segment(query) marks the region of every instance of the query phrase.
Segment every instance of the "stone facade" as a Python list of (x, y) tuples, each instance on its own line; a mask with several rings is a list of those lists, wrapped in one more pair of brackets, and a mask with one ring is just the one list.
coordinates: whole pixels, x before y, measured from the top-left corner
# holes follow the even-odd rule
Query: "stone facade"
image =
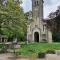
[(50, 42), (51, 44), (52, 40), (52, 34), (50, 30), (51, 29), (47, 29), (46, 24), (43, 20), (43, 0), (32, 0), (32, 22), (31, 23), (27, 25), (27, 38), (28, 42)]

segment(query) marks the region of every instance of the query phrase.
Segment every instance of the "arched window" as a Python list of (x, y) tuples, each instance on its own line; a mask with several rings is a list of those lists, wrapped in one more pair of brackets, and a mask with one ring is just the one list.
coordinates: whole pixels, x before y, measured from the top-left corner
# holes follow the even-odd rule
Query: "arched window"
[(43, 25), (43, 30), (45, 33), (46, 29), (46, 25)]
[(34, 4), (35, 4), (36, 7), (36, 0)]
[(38, 6), (39, 5), (39, 1), (35, 1), (35, 6)]
[(36, 1), (37, 5), (39, 5), (39, 3), (40, 2)]
[(43, 31), (45, 31), (45, 25), (43, 25)]

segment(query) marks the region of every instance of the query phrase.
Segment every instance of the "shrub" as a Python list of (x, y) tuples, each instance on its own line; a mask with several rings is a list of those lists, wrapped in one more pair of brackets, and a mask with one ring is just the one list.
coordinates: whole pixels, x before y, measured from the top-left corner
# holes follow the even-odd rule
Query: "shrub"
[(7, 52), (5, 49), (1, 49), (0, 52), (0, 54)]
[(55, 54), (55, 51), (53, 50), (47, 50), (46, 53), (49, 54)]

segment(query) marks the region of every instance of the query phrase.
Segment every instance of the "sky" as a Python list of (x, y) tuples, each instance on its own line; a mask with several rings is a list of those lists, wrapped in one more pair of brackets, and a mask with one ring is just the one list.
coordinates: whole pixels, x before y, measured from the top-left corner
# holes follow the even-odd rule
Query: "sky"
[[(60, 0), (44, 0), (44, 12), (43, 10), (44, 14), (44, 18), (48, 18), (49, 13), (52, 12), (56, 11), (57, 8), (60, 4)], [(23, 2), (22, 6), (25, 12), (32, 10), (32, 5), (31, 0), (22, 0)]]

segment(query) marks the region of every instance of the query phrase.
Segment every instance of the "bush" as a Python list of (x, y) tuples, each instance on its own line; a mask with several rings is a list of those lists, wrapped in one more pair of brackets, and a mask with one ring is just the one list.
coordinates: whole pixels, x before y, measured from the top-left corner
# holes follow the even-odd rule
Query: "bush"
[(8, 52), (4, 49), (1, 49), (0, 52), (0, 54)]
[(38, 54), (38, 58), (45, 58), (46, 53), (44, 52), (39, 52)]
[(53, 32), (53, 36), (52, 34), (53, 38), (53, 42), (60, 42), (60, 32)]
[(47, 50), (46, 53), (49, 54), (55, 54), (55, 51), (53, 50)]

